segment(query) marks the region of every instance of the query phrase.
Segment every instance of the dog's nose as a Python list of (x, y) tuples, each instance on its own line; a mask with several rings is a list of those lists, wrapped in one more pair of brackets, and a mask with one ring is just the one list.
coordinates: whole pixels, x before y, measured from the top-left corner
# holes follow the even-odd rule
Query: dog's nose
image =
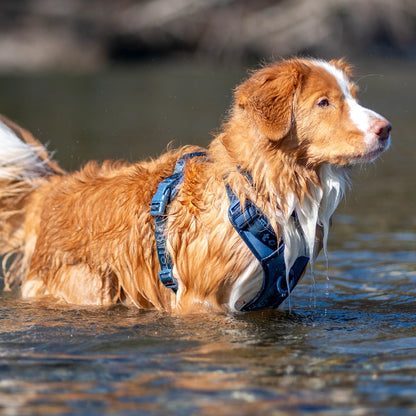
[(383, 142), (388, 140), (392, 129), (392, 127), (389, 121), (385, 119), (375, 119), (372, 123), (370, 127), (371, 132), (372, 132), (378, 136), (380, 141)]

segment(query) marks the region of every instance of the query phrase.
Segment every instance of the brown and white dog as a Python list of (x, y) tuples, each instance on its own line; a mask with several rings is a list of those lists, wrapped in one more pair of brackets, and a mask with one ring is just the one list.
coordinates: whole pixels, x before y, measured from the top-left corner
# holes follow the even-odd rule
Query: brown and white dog
[[(163, 286), (158, 277), (159, 266), (154, 235), (154, 220), (150, 214), (150, 204), (160, 182), (171, 174), (178, 159), (186, 153), (201, 150), (195, 147), (187, 147), (168, 152), (155, 160), (133, 164), (106, 161), (101, 165), (91, 162), (78, 172), (66, 173), (51, 161), (45, 149), (30, 133), (4, 118), (0, 125), (0, 251), (3, 261), (6, 288), (20, 282), (23, 298), (38, 298), (48, 295), (75, 305), (106, 305), (121, 302), (139, 307), (179, 312), (220, 311), (236, 311), (243, 302), (254, 297), (262, 284), (262, 268), (228, 220), (228, 201), (225, 184), (230, 185), (241, 201), (252, 199), (268, 218), (277, 235), (285, 241), (284, 261), (288, 270), (299, 255), (309, 256), (312, 263), (323, 245), (325, 249), (330, 219), (342, 196), (348, 180), (348, 170), (351, 165), (372, 161), (389, 147), (391, 125), (384, 117), (357, 104), (357, 87), (350, 79), (350, 67), (341, 60), (329, 62), (305, 59), (290, 59), (262, 68), (236, 88), (234, 103), (228, 120), (206, 151), (208, 157), (192, 159), (187, 162), (178, 194), (169, 207), (166, 232), (167, 247), (174, 266), (173, 273), (178, 282), (177, 294)], [(252, 184), (241, 174), (242, 170), (251, 173)]]

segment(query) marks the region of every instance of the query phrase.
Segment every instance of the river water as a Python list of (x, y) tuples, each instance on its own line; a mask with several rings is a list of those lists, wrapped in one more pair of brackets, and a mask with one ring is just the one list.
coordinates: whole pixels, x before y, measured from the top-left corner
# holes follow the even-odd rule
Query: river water
[[(21, 300), (16, 292), (0, 292), (0, 415), (7, 415), (264, 415), (411, 415), (416, 414), (416, 202), (415, 172), (416, 148), (415, 64), (396, 61), (369, 61), (361, 63), (357, 69), (362, 102), (389, 118), (393, 125), (393, 142), (391, 150), (375, 163), (354, 173), (353, 187), (335, 215), (329, 242), (329, 269), (324, 258), (317, 262), (314, 286), (311, 271), (293, 293), (291, 312), (286, 305), (281, 310), (241, 314), (176, 316), (120, 306), (82, 308)], [(176, 145), (188, 143), (207, 144), (212, 131), (218, 128), (231, 98), (231, 90), (245, 73), (241, 68), (221, 69), (180, 63), (115, 69), (92, 74), (4, 74), (0, 76), (0, 111), (29, 128), (43, 141), (47, 141), (65, 168), (75, 169), (87, 159), (124, 158), (132, 160), (159, 154), (173, 138)]]

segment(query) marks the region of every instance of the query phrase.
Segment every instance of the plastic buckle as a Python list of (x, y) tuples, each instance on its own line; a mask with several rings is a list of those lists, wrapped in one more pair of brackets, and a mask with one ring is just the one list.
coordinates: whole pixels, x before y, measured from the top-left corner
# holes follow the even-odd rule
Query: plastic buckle
[(166, 270), (161, 270), (159, 273), (159, 278), (165, 287), (172, 289), (175, 293), (177, 291), (178, 285), (176, 280), (173, 276), (172, 270), (170, 269), (164, 269)]
[(253, 208), (251, 204), (246, 204), (243, 211), (241, 209), (239, 200), (235, 203), (229, 207), (229, 212), (232, 219), (233, 224), (239, 229), (246, 229), (259, 217), (258, 212), (255, 208)]
[(153, 216), (160, 216), (165, 215), (166, 207), (170, 201), (171, 191), (172, 189), (169, 183), (162, 183), (158, 185), (158, 189), (152, 200), (151, 205), (150, 214)]

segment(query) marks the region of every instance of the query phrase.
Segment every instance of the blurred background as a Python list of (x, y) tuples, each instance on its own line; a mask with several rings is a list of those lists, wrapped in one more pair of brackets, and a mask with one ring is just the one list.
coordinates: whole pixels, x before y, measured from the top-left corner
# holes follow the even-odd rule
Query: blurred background
[(416, 3), (412, 0), (177, 0), (19, 0), (2, 0), (0, 7), (0, 67), (5, 70), (16, 69), (28, 71), (42, 69), (89, 70), (117, 64), (176, 58), (211, 61), (219, 64), (252, 61), (277, 56), (293, 54), (368, 56), (390, 56), (408, 58), (414, 57), (416, 52)]
[[(357, 210), (366, 210), (365, 201), (382, 200), (376, 210), (382, 220), (394, 209), (414, 224), (414, 188), (408, 177), (414, 177), (416, 114), (415, 107), (416, 85), (414, 81), (416, 65), (416, 2), (412, 0), (143, 0), (1, 0), (0, 8), (0, 111), (30, 130), (54, 152), (57, 160), (67, 169), (76, 169), (90, 159), (122, 158), (132, 161), (161, 154), (170, 142), (175, 146), (191, 143), (206, 146), (220, 126), (232, 100), (232, 89), (247, 76), (247, 71), (272, 60), (294, 55), (304, 55), (328, 59), (343, 56), (354, 65), (363, 104), (385, 115), (393, 123), (393, 147), (375, 167), (370, 167), (353, 194), (357, 196)], [(369, 203), (367, 208), (374, 220), (373, 204)], [(388, 215), (389, 221), (395, 222), (396, 216)]]

